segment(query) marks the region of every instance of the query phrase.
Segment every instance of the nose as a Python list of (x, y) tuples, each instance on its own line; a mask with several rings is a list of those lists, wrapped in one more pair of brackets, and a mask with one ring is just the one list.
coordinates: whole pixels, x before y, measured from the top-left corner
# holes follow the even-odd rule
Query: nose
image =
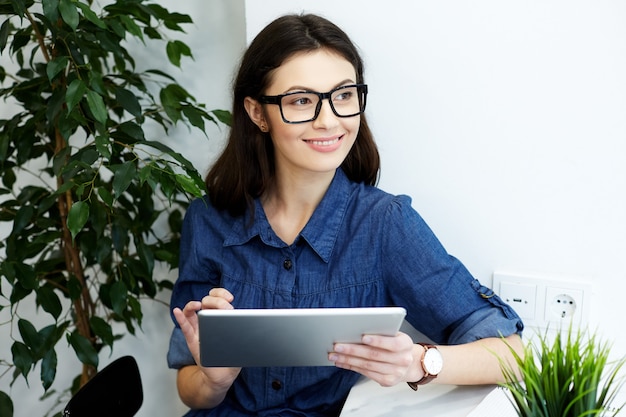
[(329, 99), (323, 99), (321, 102), (321, 107), (319, 113), (317, 117), (313, 122), (313, 126), (320, 129), (327, 128), (332, 126), (338, 122), (337, 117), (332, 110), (331, 105)]

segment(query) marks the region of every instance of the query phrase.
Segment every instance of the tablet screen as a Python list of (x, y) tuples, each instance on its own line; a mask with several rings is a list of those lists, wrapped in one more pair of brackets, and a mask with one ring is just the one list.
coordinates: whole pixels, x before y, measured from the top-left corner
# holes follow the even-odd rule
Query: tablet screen
[(200, 348), (201, 365), (206, 367), (225, 366), (234, 367), (265, 366), (334, 366), (328, 359), (328, 354), (333, 348), (333, 344), (337, 342), (359, 343), (363, 334), (396, 335), (406, 314), (405, 309), (400, 307), (372, 307), (364, 308), (268, 309), (202, 310), (198, 312), (199, 324)]

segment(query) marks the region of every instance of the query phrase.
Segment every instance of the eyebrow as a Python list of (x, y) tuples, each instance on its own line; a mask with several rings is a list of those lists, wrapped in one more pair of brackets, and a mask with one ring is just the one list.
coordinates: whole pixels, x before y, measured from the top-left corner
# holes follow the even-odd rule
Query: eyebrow
[[(308, 91), (315, 92), (317, 91), (308, 87), (295, 85), (289, 88), (282, 93), (285, 93), (297, 91)], [(330, 89), (332, 90), (343, 85), (348, 84), (352, 84), (357, 83), (352, 79), (348, 78), (338, 83), (333, 87)]]

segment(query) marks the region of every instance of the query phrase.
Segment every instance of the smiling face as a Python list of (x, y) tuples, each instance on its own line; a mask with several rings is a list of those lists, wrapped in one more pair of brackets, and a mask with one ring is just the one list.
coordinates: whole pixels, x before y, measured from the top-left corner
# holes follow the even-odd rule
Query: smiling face
[[(322, 101), (322, 106), (316, 120), (298, 124), (288, 124), (283, 121), (278, 105), (259, 103), (249, 97), (246, 101), (246, 108), (251, 118), (261, 130), (268, 130), (274, 145), (277, 175), (305, 176), (315, 174), (332, 174), (343, 162), (354, 143), (359, 129), (360, 115), (344, 118), (335, 116), (327, 99)], [(270, 96), (301, 91), (327, 92), (342, 85), (355, 84), (357, 80), (355, 69), (349, 61), (334, 52), (324, 49), (320, 49), (312, 52), (298, 53), (288, 59), (272, 73), (270, 82), (264, 94)]]

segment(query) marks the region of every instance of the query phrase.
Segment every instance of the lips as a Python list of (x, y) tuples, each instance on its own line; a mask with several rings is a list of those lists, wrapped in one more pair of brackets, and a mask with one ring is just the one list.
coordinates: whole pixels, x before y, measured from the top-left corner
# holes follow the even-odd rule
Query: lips
[(324, 141), (318, 140), (307, 140), (307, 142), (313, 145), (320, 146), (329, 146), (335, 143), (337, 143), (340, 139), (341, 138), (336, 138), (332, 140), (322, 140)]
[(304, 141), (309, 144), (316, 146), (322, 147), (327, 146), (331, 146), (339, 142), (343, 137), (343, 135), (340, 135), (333, 138), (327, 138), (321, 139), (323, 138), (315, 139), (305, 139)]

